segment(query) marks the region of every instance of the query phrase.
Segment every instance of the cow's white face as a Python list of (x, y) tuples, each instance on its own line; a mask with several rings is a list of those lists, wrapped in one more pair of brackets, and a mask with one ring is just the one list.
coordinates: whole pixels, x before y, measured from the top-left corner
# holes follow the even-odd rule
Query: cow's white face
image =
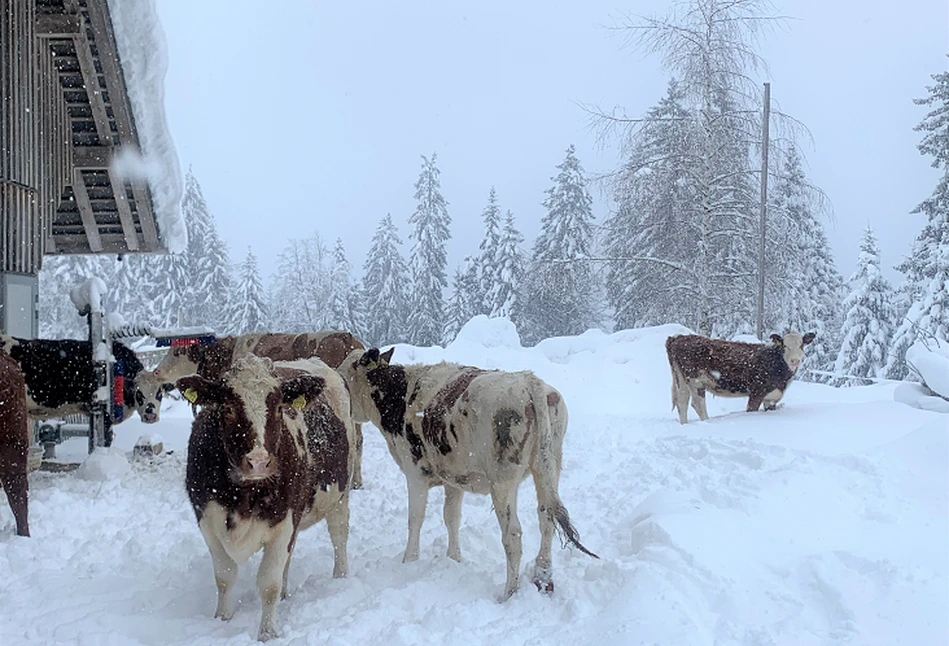
[(135, 400), (136, 408), (143, 422), (149, 424), (159, 421), (161, 404), (164, 394), (174, 389), (174, 384), (164, 382), (155, 372), (142, 370), (135, 378)]
[(773, 334), (771, 338), (774, 343), (783, 349), (783, 357), (786, 363), (792, 372), (796, 372), (802, 362), (804, 355), (804, 346), (812, 342), (817, 333), (811, 332), (804, 335), (794, 332), (789, 332), (782, 335)]

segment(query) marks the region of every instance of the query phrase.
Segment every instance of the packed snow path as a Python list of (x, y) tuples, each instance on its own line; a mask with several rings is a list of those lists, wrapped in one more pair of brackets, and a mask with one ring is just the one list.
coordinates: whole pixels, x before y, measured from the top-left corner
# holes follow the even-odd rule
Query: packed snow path
[[(550, 340), (533, 349), (521, 349), (503, 322), (475, 320), (448, 350), (397, 347), (395, 360), (405, 362), (447, 359), (494, 368), (531, 369), (562, 391), (571, 410), (560, 491), (585, 544), (602, 556), (599, 562), (571, 549), (554, 549), (555, 595), (542, 597), (525, 578), (521, 591), (503, 605), (496, 602), (504, 581), (504, 556), (489, 496), (464, 497), (461, 564), (447, 558), (440, 489), (431, 495), (418, 562), (402, 565), (407, 513), (405, 484), (378, 431), (367, 425), (364, 471), (367, 487), (351, 497), (350, 578), (332, 580), (332, 549), (323, 524), (301, 533), (292, 564), (289, 599), (278, 606), (281, 644), (902, 644), (945, 644), (949, 639), (948, 417), (893, 401), (894, 385), (844, 389), (794, 382), (777, 412), (745, 414), (743, 400), (709, 399), (710, 422), (680, 426), (671, 407), (664, 337), (682, 330), (674, 326)], [(135, 419), (116, 428), (116, 444), (129, 452), (141, 433), (160, 433), (170, 454), (110, 478), (85, 480), (75, 474), (31, 474), (31, 539), (13, 537), (12, 514), (0, 505), (0, 635), (1, 644), (254, 644), (260, 608), (254, 578), (259, 555), (240, 568), (237, 615), (228, 624), (213, 619), (216, 594), (209, 557), (184, 491), (184, 462), (191, 417), (188, 406), (172, 403), (157, 426), (144, 427)], [(524, 569), (529, 567), (539, 541), (531, 480), (520, 489), (519, 512), (524, 534)], [(81, 440), (59, 447), (60, 454), (82, 456)]]

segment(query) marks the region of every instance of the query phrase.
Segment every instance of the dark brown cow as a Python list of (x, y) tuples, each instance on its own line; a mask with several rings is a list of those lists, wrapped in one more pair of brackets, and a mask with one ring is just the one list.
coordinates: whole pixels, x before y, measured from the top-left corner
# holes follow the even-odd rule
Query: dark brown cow
[(794, 331), (782, 335), (772, 334), (772, 344), (759, 344), (727, 341), (695, 335), (675, 335), (666, 340), (667, 354), (672, 374), (672, 404), (678, 411), (680, 423), (687, 423), (689, 399), (701, 420), (708, 420), (705, 398), (706, 390), (720, 396), (748, 397), (747, 412), (757, 411), (763, 402), (765, 410), (774, 410), (794, 376), (804, 356), (804, 346), (812, 342), (816, 335), (813, 331), (802, 336)]
[(348, 504), (353, 461), (353, 431), (349, 395), (340, 375), (317, 360), (278, 362), (250, 355), (239, 360), (217, 380), (195, 375), (179, 379), (176, 386), (187, 398), (202, 407), (193, 424), (188, 451), (186, 485), (192, 506), (212, 559), (219, 598), (215, 615), (227, 621), (234, 613), (232, 593), (240, 564), (262, 548), (264, 552), (257, 575), (257, 586), (263, 605), (258, 637), (262, 642), (278, 635), (275, 612), (278, 599), (286, 596), (289, 565), (298, 532), (325, 518), (334, 550), (334, 577), (347, 576)]
[(29, 537), (28, 510), (28, 454), (30, 442), (30, 434), (27, 417), (26, 398), (26, 389), (23, 375), (17, 363), (7, 355), (0, 354), (0, 485), (4, 490), (15, 519), (17, 535)]
[[(172, 348), (153, 371), (143, 371), (136, 378), (136, 405), (143, 423), (154, 423), (159, 420), (160, 406), (164, 392), (172, 389), (176, 380), (187, 375), (198, 374), (208, 379), (218, 379), (237, 359), (251, 354), (277, 361), (288, 361), (316, 357), (335, 370), (351, 350), (364, 348), (363, 344), (350, 333), (337, 330), (302, 334), (283, 334), (259, 333), (222, 337), (215, 343)], [(352, 488), (362, 488), (361, 461), (363, 438), (361, 427), (356, 425), (356, 464)]]

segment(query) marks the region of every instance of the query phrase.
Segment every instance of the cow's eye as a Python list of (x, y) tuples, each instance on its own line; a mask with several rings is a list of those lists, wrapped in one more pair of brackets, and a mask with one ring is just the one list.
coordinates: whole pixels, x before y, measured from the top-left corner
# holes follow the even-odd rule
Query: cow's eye
[(136, 391), (135, 396), (135, 400), (138, 406), (139, 405), (143, 405), (145, 401), (145, 397), (141, 391)]
[(163, 394), (161, 390), (159, 390), (156, 394), (156, 399), (159, 401), (161, 401), (163, 397)]

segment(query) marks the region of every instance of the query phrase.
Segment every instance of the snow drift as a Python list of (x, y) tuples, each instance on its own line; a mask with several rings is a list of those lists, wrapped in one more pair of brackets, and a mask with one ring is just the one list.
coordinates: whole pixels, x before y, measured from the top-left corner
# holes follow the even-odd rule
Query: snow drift
[[(840, 389), (813, 383), (792, 383), (779, 411), (745, 414), (743, 400), (709, 399), (710, 421), (680, 426), (671, 408), (664, 338), (685, 329), (671, 326), (551, 339), (524, 349), (509, 322), (475, 318), (448, 348), (395, 347), (398, 362), (449, 360), (508, 370), (531, 369), (562, 392), (570, 409), (560, 493), (587, 545), (602, 557), (597, 562), (571, 549), (554, 550), (556, 593), (545, 598), (528, 585), (503, 605), (494, 601), (503, 584), (503, 554), (489, 497), (465, 496), (461, 534), (464, 562), (447, 559), (440, 492), (434, 491), (422, 533), (420, 561), (402, 565), (407, 505), (403, 479), (378, 432), (367, 424), (364, 469), (366, 488), (351, 495), (350, 578), (331, 580), (332, 552), (323, 528), (313, 528), (297, 541), (287, 600), (278, 608), (283, 644), (790, 644), (945, 644), (949, 638), (949, 483), (947, 417), (894, 401), (895, 383)], [(216, 593), (209, 558), (184, 492), (184, 462), (191, 417), (187, 404), (167, 401), (160, 430), (168, 455), (132, 462), (124, 475), (87, 481), (70, 474), (31, 474), (31, 539), (15, 538), (10, 510), (0, 509), (0, 633), (4, 644), (253, 644), (260, 609), (251, 566), (243, 568), (237, 585), (238, 612), (228, 624), (213, 619)], [(528, 480), (519, 496), (526, 569), (538, 544), (534, 491)], [(128, 452), (144, 431), (134, 419), (116, 427), (116, 443)], [(81, 440), (60, 447), (60, 455), (82, 457)]]

